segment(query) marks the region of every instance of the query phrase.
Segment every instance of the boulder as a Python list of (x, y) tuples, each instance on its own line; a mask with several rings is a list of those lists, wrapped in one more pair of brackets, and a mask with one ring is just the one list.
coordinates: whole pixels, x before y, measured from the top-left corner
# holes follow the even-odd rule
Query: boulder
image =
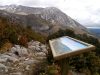
[(0, 63), (0, 72), (8, 72), (8, 68), (3, 64)]
[(46, 45), (41, 45), (40, 47), (44, 53), (48, 53)]
[(19, 51), (19, 54), (22, 55), (28, 55), (28, 52), (26, 48), (22, 47), (21, 48)]
[(30, 65), (27, 65), (25, 69), (26, 70), (30, 70)]
[(26, 48), (22, 47), (18, 46), (20, 45), (14, 45), (16, 46), (11, 48), (11, 52), (19, 56), (28, 55), (28, 52)]
[(20, 45), (15, 45), (15, 48), (20, 49)]
[(37, 45), (39, 45), (41, 43), (38, 41), (33, 42)]
[(37, 64), (39, 61), (35, 59), (30, 59), (25, 61), (22, 63), (29, 65), (33, 64)]
[(2, 55), (0, 58), (3, 59), (5, 59), (7, 61), (14, 62), (18, 61), (18, 59), (14, 57), (7, 55)]
[(12, 47), (11, 50), (12, 54), (13, 53), (18, 50), (17, 49), (16, 47)]
[(35, 50), (39, 52), (40, 51), (42, 51), (39, 46), (36, 46)]
[(1, 59), (0, 57), (0, 63), (3, 63), (7, 61), (7, 58)]
[(46, 57), (46, 54), (43, 52), (38, 52), (34, 54), (38, 57)]
[(29, 48), (29, 49), (33, 51), (35, 51), (35, 46), (33, 45), (31, 45), (27, 47)]

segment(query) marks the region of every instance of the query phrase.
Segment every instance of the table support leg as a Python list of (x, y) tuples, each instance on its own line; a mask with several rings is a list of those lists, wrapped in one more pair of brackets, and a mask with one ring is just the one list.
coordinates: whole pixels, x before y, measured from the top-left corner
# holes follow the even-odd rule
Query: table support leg
[(68, 60), (67, 59), (63, 59), (59, 62), (62, 62), (60, 63), (61, 69), (61, 75), (68, 75), (69, 65), (68, 64)]

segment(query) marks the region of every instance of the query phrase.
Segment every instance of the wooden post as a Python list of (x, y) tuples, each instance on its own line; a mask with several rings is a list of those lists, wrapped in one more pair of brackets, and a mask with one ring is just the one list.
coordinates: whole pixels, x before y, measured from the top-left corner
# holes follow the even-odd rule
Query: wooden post
[(69, 66), (68, 63), (69, 62), (68, 59), (63, 59), (61, 60), (60, 61), (61, 73), (61, 75), (68, 75)]

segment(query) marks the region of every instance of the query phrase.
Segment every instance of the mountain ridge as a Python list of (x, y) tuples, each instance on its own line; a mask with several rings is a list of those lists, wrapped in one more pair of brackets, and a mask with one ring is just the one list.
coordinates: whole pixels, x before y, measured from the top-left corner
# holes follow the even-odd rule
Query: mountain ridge
[[(34, 15), (39, 18), (43, 20), (44, 20), (50, 24), (46, 24), (45, 27), (40, 27), (39, 26), (37, 25), (38, 28), (35, 30), (39, 30), (39, 29), (40, 28), (40, 29), (39, 33), (40, 32), (41, 32), (46, 29), (47, 31), (45, 32), (49, 32), (46, 34), (52, 34), (54, 32), (58, 31), (60, 29), (64, 29), (62, 30), (66, 29), (70, 29), (74, 30), (76, 34), (79, 34), (88, 33), (88, 30), (83, 26), (71, 18), (67, 15), (57, 8), (53, 7), (39, 8), (32, 7), (28, 7), (20, 5), (15, 6), (17, 5), (10, 5), (6, 6), (3, 6), (3, 8), (6, 8), (4, 9), (3, 10), (8, 12), (12, 14), (13, 15), (17, 15), (17, 17), (20, 16), (24, 15), (22, 16), (24, 16), (23, 20), (21, 17), (21, 21), (24, 23), (27, 23), (24, 21), (27, 21), (29, 23), (31, 22), (28, 20), (32, 20), (32, 16), (31, 19), (26, 19), (27, 17), (31, 15), (31, 16)], [(35, 28), (34, 25), (35, 24), (31, 25), (33, 29)], [(1, 6), (0, 8), (2, 11), (2, 7)], [(27, 24), (29, 25), (31, 24)]]

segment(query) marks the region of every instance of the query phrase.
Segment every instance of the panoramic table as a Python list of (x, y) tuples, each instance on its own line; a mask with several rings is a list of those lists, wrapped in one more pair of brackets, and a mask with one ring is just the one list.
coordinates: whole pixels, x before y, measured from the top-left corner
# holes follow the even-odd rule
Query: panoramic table
[(66, 62), (66, 58), (69, 57), (80, 54), (86, 52), (93, 50), (95, 50), (95, 46), (92, 45), (82, 41), (72, 38), (68, 36), (64, 36), (62, 37), (50, 40), (49, 41), (50, 46), (52, 51), (53, 57), (55, 60), (58, 60), (62, 62), (61, 66), (62, 64), (63, 74), (61, 75), (65, 75), (66, 71), (66, 64), (67, 66)]

